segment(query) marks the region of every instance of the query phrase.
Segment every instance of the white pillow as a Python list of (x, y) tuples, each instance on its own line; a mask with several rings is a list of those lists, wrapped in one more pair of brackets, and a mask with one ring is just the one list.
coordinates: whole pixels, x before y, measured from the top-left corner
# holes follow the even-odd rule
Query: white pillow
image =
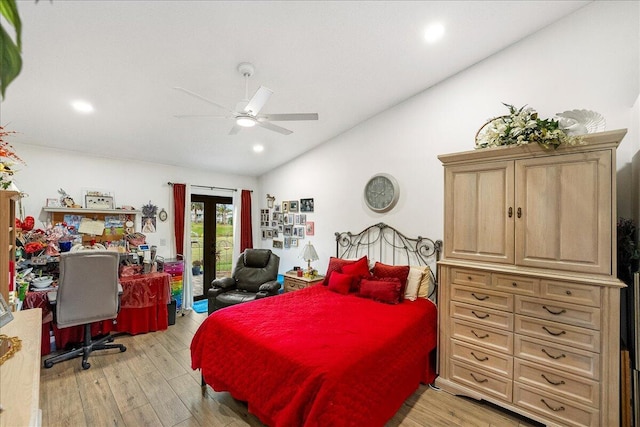
[(405, 292), (405, 298), (411, 301), (415, 301), (417, 299), (419, 287), (424, 275), (427, 270), (428, 266), (410, 266), (410, 270), (407, 279), (407, 284)]
[(424, 274), (420, 282), (418, 290), (417, 297), (422, 298), (428, 298), (429, 293), (433, 286), (433, 279), (430, 268), (430, 267), (426, 265)]

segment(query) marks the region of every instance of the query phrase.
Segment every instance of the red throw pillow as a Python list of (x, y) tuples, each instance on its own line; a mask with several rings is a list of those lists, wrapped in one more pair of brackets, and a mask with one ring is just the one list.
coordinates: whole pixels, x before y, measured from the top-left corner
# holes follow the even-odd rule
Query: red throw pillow
[(401, 281), (397, 278), (386, 278), (384, 279), (362, 279), (360, 283), (359, 295), (380, 302), (391, 304), (397, 304), (401, 302), (402, 288)]
[(400, 298), (400, 302), (404, 300), (404, 295), (406, 287), (407, 279), (409, 274), (410, 268), (408, 265), (404, 266), (398, 266), (388, 265), (378, 262), (376, 262), (373, 269), (373, 276), (379, 278), (390, 278), (394, 277), (399, 279), (402, 287), (402, 293)]
[(345, 294), (345, 295), (349, 293), (352, 286), (352, 282), (355, 280), (354, 276), (348, 274), (344, 274), (337, 271), (333, 271), (328, 284), (328, 288), (333, 291), (338, 293)]
[[(347, 260), (339, 258), (334, 257), (330, 257), (329, 263), (323, 284), (323, 285), (327, 286), (332, 272), (336, 271), (341, 272), (343, 266), (354, 263), (361, 260)], [(366, 256), (362, 257), (366, 259)]]
[(341, 269), (342, 273), (353, 275), (354, 277), (351, 290), (353, 292), (357, 292), (359, 288), (360, 281), (363, 279), (372, 277), (369, 270), (368, 259), (364, 257), (351, 264), (344, 265)]

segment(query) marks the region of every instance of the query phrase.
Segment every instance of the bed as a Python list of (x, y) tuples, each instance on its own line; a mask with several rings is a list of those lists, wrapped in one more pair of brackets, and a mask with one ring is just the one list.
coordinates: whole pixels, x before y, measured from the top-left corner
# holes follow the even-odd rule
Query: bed
[[(217, 391), (228, 391), (236, 399), (247, 402), (249, 411), (269, 426), (380, 426), (386, 423), (421, 383), (432, 383), (435, 378), (435, 351), (437, 339), (437, 312), (435, 302), (422, 296), (394, 304), (362, 296), (357, 291), (337, 292), (333, 285), (341, 273), (340, 269), (330, 270), (336, 264), (351, 265), (364, 259), (373, 269), (413, 266), (425, 272), (420, 282), (430, 284), (426, 296), (436, 296), (437, 281), (433, 273), (442, 242), (420, 237), (408, 238), (387, 224), (379, 223), (357, 233), (336, 233), (336, 256), (330, 259), (326, 281), (304, 289), (229, 307), (215, 312), (204, 321), (194, 336), (191, 346), (192, 369), (201, 369), (204, 381)], [(361, 278), (360, 289), (364, 294), (368, 285), (378, 279)], [(389, 282), (397, 283), (396, 279), (383, 279)]]

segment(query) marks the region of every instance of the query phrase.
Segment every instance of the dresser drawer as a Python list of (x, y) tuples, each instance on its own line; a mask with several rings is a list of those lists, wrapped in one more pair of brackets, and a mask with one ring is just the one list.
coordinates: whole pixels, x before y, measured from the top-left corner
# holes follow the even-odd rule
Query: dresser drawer
[(531, 336), (574, 347), (598, 353), (600, 352), (600, 332), (595, 330), (578, 327), (565, 324), (526, 316), (515, 315), (515, 333), (525, 335)]
[(511, 402), (513, 388), (511, 380), (482, 370), (460, 362), (453, 360), (451, 362), (451, 379), (459, 384), (461, 384), (477, 390), (483, 393), (506, 401)]
[(475, 270), (471, 270), (459, 268), (451, 268), (451, 279), (452, 283), (457, 284), (470, 286), (474, 286), (489, 287), (491, 283), (491, 274), (489, 273)]
[(540, 283), (539, 279), (522, 276), (499, 274), (492, 274), (492, 284), (495, 289), (507, 291), (516, 294), (535, 296), (539, 294), (539, 289)]
[(592, 307), (580, 306), (567, 303), (561, 303), (550, 300), (546, 300), (528, 297), (516, 296), (515, 307), (516, 313), (563, 323), (571, 325), (580, 326), (596, 330), (600, 330), (600, 309)]
[(511, 355), (513, 351), (513, 334), (502, 330), (481, 326), (476, 323), (455, 319), (451, 319), (451, 337), (468, 342), (477, 344), (487, 348), (503, 352)]
[(467, 364), (475, 366), (482, 372), (491, 372), (508, 378), (512, 378), (513, 366), (513, 358), (510, 356), (505, 356), (496, 352), (455, 340), (451, 340), (451, 357)]
[[(569, 426), (599, 426), (599, 410), (572, 402), (567, 399), (556, 397), (549, 393), (543, 392), (522, 384), (514, 383), (513, 392), (514, 403), (519, 406), (538, 413), (558, 422), (559, 424)], [(618, 410), (618, 407), (612, 410)]]
[(597, 286), (560, 281), (541, 280), (541, 297), (548, 298), (553, 300), (576, 304), (586, 305), (596, 307), (600, 307), (601, 303), (601, 288)]
[(513, 315), (514, 314), (488, 308), (483, 308), (470, 304), (463, 303), (455, 301), (451, 301), (450, 309), (453, 318), (471, 321), (481, 326), (485, 326), (498, 328), (509, 331), (513, 331)]
[(482, 307), (494, 308), (496, 309), (513, 312), (514, 296), (509, 294), (490, 291), (482, 289), (453, 285), (451, 288), (451, 299), (454, 300), (478, 305)]
[(544, 368), (539, 364), (515, 358), (514, 363), (514, 381), (527, 384), (546, 391), (563, 396), (574, 402), (579, 402), (598, 409), (600, 405), (599, 398), (599, 382), (550, 368)]
[(549, 342), (516, 334), (514, 338), (514, 356), (520, 358), (564, 371), (598, 380), (600, 373), (600, 358), (599, 354), (573, 348), (557, 344), (553, 344)]
[(298, 290), (302, 289), (306, 287), (306, 284), (300, 282), (285, 280), (284, 287), (284, 291), (287, 292)]

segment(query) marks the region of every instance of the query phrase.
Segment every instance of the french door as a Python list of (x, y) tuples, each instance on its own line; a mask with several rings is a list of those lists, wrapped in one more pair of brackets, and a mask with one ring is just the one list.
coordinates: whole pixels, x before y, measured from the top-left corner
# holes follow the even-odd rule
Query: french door
[(194, 300), (206, 299), (206, 293), (212, 280), (216, 278), (230, 276), (233, 250), (233, 206), (231, 197), (201, 195), (191, 194), (191, 250), (193, 286), (193, 294)]

